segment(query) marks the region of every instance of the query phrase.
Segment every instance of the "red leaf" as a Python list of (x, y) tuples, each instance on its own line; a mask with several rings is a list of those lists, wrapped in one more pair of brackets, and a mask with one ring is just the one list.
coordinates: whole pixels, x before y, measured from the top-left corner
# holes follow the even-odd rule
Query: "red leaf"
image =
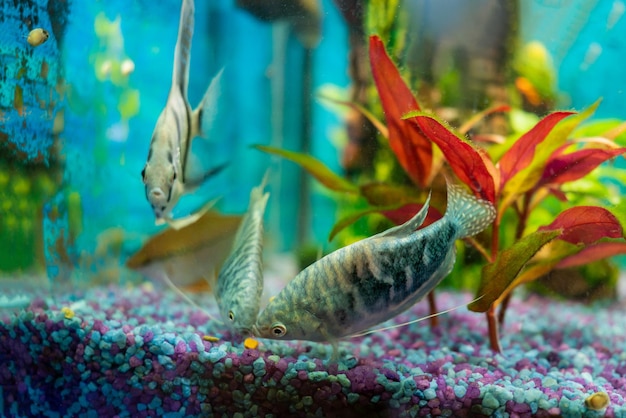
[(559, 239), (575, 244), (591, 244), (602, 238), (621, 238), (623, 235), (622, 227), (616, 217), (610, 212), (604, 208), (593, 206), (577, 206), (564, 211), (549, 225), (540, 227), (539, 230), (562, 230)]
[(563, 259), (556, 265), (556, 268), (562, 269), (581, 266), (596, 261), (610, 257), (615, 255), (626, 254), (626, 243), (622, 242), (603, 242), (586, 247), (579, 252)]
[(527, 167), (532, 162), (536, 146), (543, 141), (557, 123), (564, 118), (575, 113), (573, 112), (555, 112), (550, 114), (537, 123), (533, 128), (520, 137), (506, 153), (502, 157), (499, 162), (499, 166), (501, 175), (501, 187), (518, 172)]
[(427, 138), (433, 142), (440, 148), (446, 159), (455, 173), (463, 183), (467, 184), (472, 190), (476, 196), (493, 203), (495, 202), (495, 187), (493, 178), (488, 169), (480, 153), (467, 142), (455, 134), (432, 116), (423, 114), (417, 114), (406, 119), (418, 125)]
[(595, 148), (593, 149), (583, 149), (567, 154), (558, 154), (552, 157), (546, 166), (541, 179), (538, 184), (538, 187), (548, 184), (560, 184), (579, 179), (583, 177), (598, 166), (607, 160), (622, 154), (626, 152), (626, 148), (610, 149), (607, 150)]
[[(394, 210), (389, 210), (380, 212), (386, 217), (397, 225), (401, 225), (411, 219), (423, 206), (422, 204), (410, 203)], [(431, 206), (421, 227), (425, 227), (442, 218), (442, 216), (440, 212)]]
[(402, 78), (398, 70), (387, 54), (383, 42), (375, 35), (370, 37), (370, 62), (373, 76), (381, 101), (389, 131), (389, 143), (400, 164), (415, 184), (426, 187), (432, 164), (432, 145), (424, 136), (416, 125), (401, 119), (402, 115), (411, 111), (420, 110), (418, 103)]

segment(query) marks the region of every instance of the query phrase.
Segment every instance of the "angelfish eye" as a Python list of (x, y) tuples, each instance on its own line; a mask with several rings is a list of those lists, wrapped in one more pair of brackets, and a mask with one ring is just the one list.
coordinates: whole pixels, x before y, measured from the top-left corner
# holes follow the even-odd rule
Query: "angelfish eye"
[(282, 337), (286, 334), (287, 330), (285, 326), (281, 323), (277, 323), (272, 326), (271, 331), (272, 335), (275, 337), (281, 338)]
[(228, 317), (230, 321), (234, 321), (234, 319), (235, 317), (233, 312), (231, 311), (228, 312)]

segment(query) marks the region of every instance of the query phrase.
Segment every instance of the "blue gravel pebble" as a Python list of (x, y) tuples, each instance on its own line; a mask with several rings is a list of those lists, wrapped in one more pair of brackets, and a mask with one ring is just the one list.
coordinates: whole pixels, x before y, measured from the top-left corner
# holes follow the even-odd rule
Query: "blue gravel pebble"
[(328, 372), (324, 371), (314, 371), (308, 374), (309, 380), (310, 380), (314, 382), (320, 382), (328, 378), (329, 377)]
[(482, 403), (483, 406), (487, 408), (493, 409), (497, 409), (500, 405), (500, 404), (497, 398), (492, 395), (491, 393), (487, 393), (484, 397)]
[(224, 351), (215, 347), (212, 347), (209, 352), (208, 355), (209, 360), (213, 363), (215, 363), (222, 359), (222, 358), (226, 357), (227, 353)]
[(428, 388), (423, 391), (424, 396), (428, 401), (437, 397), (435, 389), (431, 388)]
[(170, 356), (174, 354), (175, 350), (174, 346), (170, 343), (166, 341), (163, 341), (161, 344), (160, 348), (162, 353), (165, 355)]
[(338, 374), (337, 377), (338, 382), (344, 387), (346, 387), (346, 388), (351, 386), (351, 382), (350, 381), (345, 374)]
[(167, 368), (169, 366), (174, 366), (173, 360), (169, 356), (165, 355), (158, 355), (158, 357), (157, 358), (159, 363)]
[(353, 404), (357, 402), (359, 400), (360, 396), (358, 393), (349, 393), (347, 396), (347, 400), (349, 404)]
[(454, 386), (454, 392), (456, 397), (460, 399), (464, 397), (467, 391), (467, 388), (463, 386), (459, 385), (455, 385), (457, 386)]
[(266, 373), (265, 366), (265, 362), (263, 358), (259, 357), (253, 363), (253, 374), (256, 376), (264, 376)]

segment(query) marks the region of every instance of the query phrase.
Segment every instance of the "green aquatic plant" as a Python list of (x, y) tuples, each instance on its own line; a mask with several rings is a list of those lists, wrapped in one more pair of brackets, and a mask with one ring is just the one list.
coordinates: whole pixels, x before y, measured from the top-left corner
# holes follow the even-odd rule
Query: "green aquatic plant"
[[(613, 139), (621, 133), (616, 127), (599, 137), (575, 137), (574, 132), (596, 109), (598, 102), (580, 113), (559, 111), (548, 114), (523, 135), (511, 138), (498, 147), (479, 147), (466, 136), (470, 125), (488, 113), (506, 111), (505, 106), (486, 110), (458, 129), (452, 128), (433, 114), (423, 111), (386, 51), (383, 42), (375, 35), (370, 40), (370, 59), (373, 77), (385, 115), (387, 127), (364, 111), (388, 141), (391, 149), (414, 186), (372, 183), (354, 184), (329, 169), (321, 162), (308, 155), (264, 146), (257, 146), (262, 150), (288, 159), (300, 165), (325, 186), (334, 191), (358, 195), (367, 201), (371, 207), (337, 221), (331, 236), (363, 215), (376, 212), (381, 213), (398, 223), (404, 222), (419, 210), (426, 190), (435, 186), (444, 169), (450, 169), (460, 181), (468, 186), (475, 196), (492, 203), (498, 212), (488, 237), (465, 239), (484, 259), (476, 295), (480, 298), (469, 305), (469, 309), (487, 314), (491, 347), (499, 352), (498, 321), (503, 320), (510, 294), (517, 286), (537, 279), (554, 270), (585, 265), (608, 256), (626, 253), (626, 245), (621, 224), (615, 215), (604, 207), (590, 204), (572, 205), (563, 189), (565, 185), (585, 178), (603, 162), (626, 153)], [(563, 202), (559, 212), (534, 229), (528, 227), (535, 214), (552, 195)], [(433, 212), (428, 215), (435, 219), (441, 215)], [(499, 305), (501, 309), (499, 319), (495, 311)]]

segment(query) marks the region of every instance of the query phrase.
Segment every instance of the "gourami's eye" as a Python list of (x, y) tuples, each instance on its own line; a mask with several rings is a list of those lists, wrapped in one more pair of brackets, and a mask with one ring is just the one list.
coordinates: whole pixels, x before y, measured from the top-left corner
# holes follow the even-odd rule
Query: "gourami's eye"
[(271, 331), (272, 335), (275, 337), (281, 338), (282, 337), (286, 334), (287, 330), (285, 326), (281, 323), (277, 323), (272, 326)]
[(235, 317), (233, 312), (231, 311), (228, 312), (228, 317), (230, 321), (234, 321), (234, 319)]

